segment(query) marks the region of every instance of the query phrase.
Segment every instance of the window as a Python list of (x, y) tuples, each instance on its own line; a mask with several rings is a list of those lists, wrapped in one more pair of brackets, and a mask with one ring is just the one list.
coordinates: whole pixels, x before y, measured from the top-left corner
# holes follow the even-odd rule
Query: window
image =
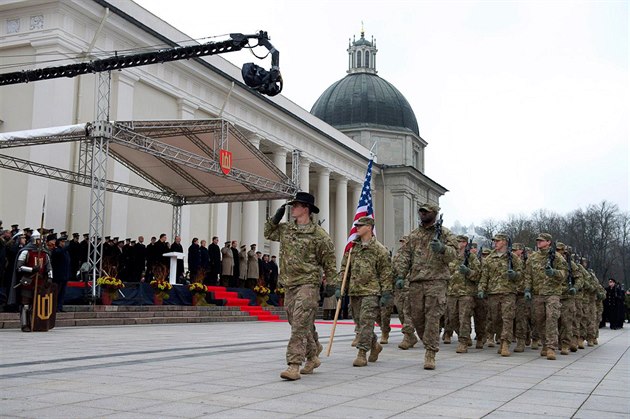
[(413, 150), (412, 159), (412, 166), (415, 168), (419, 169), (419, 151), (417, 150)]
[(370, 60), (370, 55), (369, 51), (366, 51), (365, 54), (365, 67), (368, 68), (371, 66), (369, 64)]
[(357, 60), (356, 67), (359, 68), (361, 67), (361, 51), (357, 51)]

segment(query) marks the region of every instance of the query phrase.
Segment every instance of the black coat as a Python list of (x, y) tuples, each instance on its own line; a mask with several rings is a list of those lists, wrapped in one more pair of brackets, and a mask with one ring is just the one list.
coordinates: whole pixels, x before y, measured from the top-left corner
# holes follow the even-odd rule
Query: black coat
[(191, 272), (196, 272), (199, 268), (201, 264), (201, 260), (200, 247), (198, 244), (194, 243), (189, 246), (188, 251), (188, 267)]
[(233, 273), (232, 277), (235, 278), (239, 278), (240, 276), (240, 272), (239, 255), (238, 249), (234, 248), (231, 248), (233, 255), (234, 264), (233, 269)]
[(221, 271), (221, 249), (217, 244), (211, 243), (208, 248), (209, 257), (210, 271), (211, 274), (214, 275), (214, 279)]
[(58, 247), (52, 250), (51, 258), (51, 262), (53, 273), (53, 281), (56, 283), (62, 283), (66, 282), (70, 279), (71, 271), (71, 259), (69, 254), (66, 248)]

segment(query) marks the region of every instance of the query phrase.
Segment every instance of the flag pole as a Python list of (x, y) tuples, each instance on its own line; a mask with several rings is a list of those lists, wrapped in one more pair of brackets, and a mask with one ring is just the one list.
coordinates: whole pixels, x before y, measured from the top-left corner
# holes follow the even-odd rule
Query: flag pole
[(339, 315), (341, 309), (342, 301), (345, 295), (346, 284), (347, 282), (347, 277), (349, 270), (351, 259), (352, 251), (352, 247), (348, 253), (348, 257), (345, 268), (341, 286), (341, 294), (339, 299), (338, 299), (334, 318), (329, 341), (327, 348), (326, 356), (329, 357), (331, 352), (334, 336)]

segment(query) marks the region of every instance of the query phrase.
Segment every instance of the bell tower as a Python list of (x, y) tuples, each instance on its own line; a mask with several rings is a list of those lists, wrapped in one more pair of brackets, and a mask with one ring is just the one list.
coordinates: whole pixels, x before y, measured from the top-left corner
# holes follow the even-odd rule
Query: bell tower
[(375, 41), (373, 37), (371, 41), (365, 40), (365, 33), (362, 24), (360, 39), (356, 41), (353, 35), (352, 43), (349, 39), (349, 46), (347, 50), (349, 57), (349, 68), (347, 72), (349, 74), (362, 73), (377, 74), (375, 63), (377, 50)]

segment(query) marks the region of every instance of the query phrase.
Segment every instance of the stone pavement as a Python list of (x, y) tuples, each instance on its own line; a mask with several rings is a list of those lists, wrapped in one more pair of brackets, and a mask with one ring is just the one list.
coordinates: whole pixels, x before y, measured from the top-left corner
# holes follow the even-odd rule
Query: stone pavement
[[(284, 354), (290, 327), (284, 322), (226, 323), (57, 328), (50, 332), (25, 334), (17, 330), (0, 330), (0, 417), (57, 418), (165, 418), (176, 417), (273, 418), (296, 417), (325, 418), (384, 418), (453, 417), (526, 418), (531, 417), (630, 418), (630, 326), (618, 331), (600, 329), (600, 345), (549, 361), (530, 349), (503, 359), (493, 348), (472, 350), (467, 354), (455, 354), (456, 344), (442, 345), (437, 357), (437, 369), (429, 372), (422, 369), (424, 350), (418, 346), (405, 352), (397, 348), (402, 335), (395, 329), (378, 362), (362, 368), (351, 367), (356, 351), (350, 345), (353, 335), (353, 325), (339, 325), (331, 357), (322, 356), (322, 366), (313, 374), (295, 382), (282, 381), (278, 375), (285, 367)], [(323, 345), (327, 343), (331, 325), (322, 323), (318, 327)]]

